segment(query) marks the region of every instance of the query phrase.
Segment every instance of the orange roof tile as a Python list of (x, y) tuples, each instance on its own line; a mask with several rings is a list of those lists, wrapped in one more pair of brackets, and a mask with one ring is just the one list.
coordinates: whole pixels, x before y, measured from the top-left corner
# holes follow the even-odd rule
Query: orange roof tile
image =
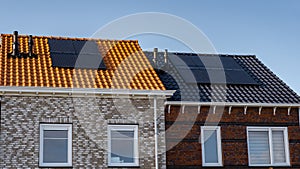
[[(38, 56), (35, 58), (16, 58), (8, 57), (8, 53), (12, 52), (12, 48), (13, 38), (11, 34), (2, 34), (1, 37), (2, 42), (0, 48), (0, 86), (18, 86), (41, 87), (54, 87), (77, 88), (102, 88), (125, 89), (159, 90), (165, 90), (165, 88), (148, 60), (139, 45), (138, 41), (130, 40), (121, 40), (117, 41), (113, 40), (104, 40), (96, 39), (99, 49), (107, 69), (105, 70), (81, 69), (62, 68), (52, 67), (52, 63), (49, 48), (48, 39), (91, 40), (84, 38), (73, 38), (51, 37), (33, 36), (34, 44), (33, 52)], [(21, 53), (29, 53), (28, 40), (29, 36), (19, 36), (19, 49)]]

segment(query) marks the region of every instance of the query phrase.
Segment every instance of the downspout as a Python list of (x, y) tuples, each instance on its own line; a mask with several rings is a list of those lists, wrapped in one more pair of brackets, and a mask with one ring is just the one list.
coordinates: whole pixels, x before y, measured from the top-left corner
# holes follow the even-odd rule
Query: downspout
[(155, 140), (155, 168), (158, 169), (158, 141), (157, 134), (158, 136), (157, 125), (157, 98), (155, 95), (154, 100), (154, 132), (155, 136), (154, 134)]

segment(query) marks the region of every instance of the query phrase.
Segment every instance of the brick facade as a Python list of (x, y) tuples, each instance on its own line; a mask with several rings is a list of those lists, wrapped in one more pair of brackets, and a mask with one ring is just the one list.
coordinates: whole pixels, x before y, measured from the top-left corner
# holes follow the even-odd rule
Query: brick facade
[[(201, 107), (200, 113), (198, 114), (198, 106), (185, 106), (184, 113), (181, 106), (171, 106), (169, 113), (167, 108), (166, 111), (166, 123), (167, 157), (167, 168), (183, 168), (187, 169), (200, 168), (208, 168), (206, 167), (202, 167), (202, 160), (200, 136), (200, 127), (206, 124), (213, 123), (217, 123), (221, 128), (223, 167), (220, 168), (253, 168), (248, 166), (247, 134), (246, 129), (247, 126), (263, 126), (288, 127), (290, 157), (291, 167), (278, 167), (281, 168), (300, 168), (300, 132), (298, 108), (291, 109), (289, 116), (287, 108), (277, 108), (275, 115), (274, 116), (273, 108), (263, 108), (259, 116), (259, 107), (249, 107), (245, 115), (243, 107), (233, 107), (229, 115), (228, 107), (222, 108), (217, 108), (215, 114), (209, 110), (209, 107)], [(256, 168), (270, 168), (268, 167), (253, 167)]]
[[(73, 168), (107, 168), (107, 124), (137, 124), (139, 133), (139, 160), (140, 168), (155, 168), (155, 149), (153, 107), (154, 100), (149, 98), (100, 98), (96, 97), (92, 98), (78, 97), (77, 98), (65, 97), (21, 96), (1, 96), (1, 117), (0, 168), (39, 168), (39, 123), (71, 123), (73, 129), (72, 138), (73, 136), (72, 145)], [(163, 131), (165, 130), (164, 119), (164, 99), (158, 99), (157, 104), (158, 129), (160, 133), (158, 138), (159, 156), (159, 162), (160, 168), (166, 168), (165, 140)]]

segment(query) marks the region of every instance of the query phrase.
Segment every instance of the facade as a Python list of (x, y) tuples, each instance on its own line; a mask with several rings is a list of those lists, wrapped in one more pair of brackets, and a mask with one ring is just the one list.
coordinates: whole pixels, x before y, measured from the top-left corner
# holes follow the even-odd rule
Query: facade
[(294, 168), (300, 168), (300, 97), (294, 92), (254, 56), (222, 55), (210, 55), (187, 53), (157, 52), (143, 52), (136, 40), (108, 40), (77, 38), (47, 37), (20, 35), (2, 34), (0, 40), (0, 77), (1, 115), (0, 168), (163, 168)]
[(231, 168), (300, 168), (300, 113), (299, 109), (300, 97), (254, 56), (224, 55), (213, 55), (186, 53), (158, 52), (154, 49), (154, 52), (145, 52), (158, 74), (167, 90), (176, 90), (173, 96), (165, 103), (167, 155), (167, 168)]

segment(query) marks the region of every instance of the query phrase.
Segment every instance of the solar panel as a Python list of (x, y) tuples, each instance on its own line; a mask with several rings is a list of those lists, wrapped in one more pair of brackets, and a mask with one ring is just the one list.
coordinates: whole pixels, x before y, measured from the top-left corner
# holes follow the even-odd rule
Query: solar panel
[(52, 66), (54, 67), (71, 68), (78, 68), (99, 69), (106, 69), (106, 67), (103, 61), (103, 58), (100, 53), (96, 41), (87, 41), (73, 40), (69, 40), (49, 39), (48, 41), (49, 43), (51, 59), (52, 59)]
[(170, 60), (184, 80), (188, 83), (212, 84), (224, 84), (245, 85), (258, 85), (259, 83), (252, 78), (232, 57), (224, 56), (211, 56), (185, 55), (180, 54), (176, 56), (170, 57)]
[(75, 50), (76, 53), (93, 54), (100, 54), (97, 43), (94, 41), (73, 41), (74, 46)]
[(195, 77), (199, 77), (197, 76), (195, 76), (193, 75), (198, 73), (192, 71), (192, 69), (184, 68), (179, 68), (177, 69), (179, 73), (183, 78), (185, 81), (185, 82), (190, 83), (195, 82)]
[(68, 53), (70, 54), (64, 53), (51, 53), (52, 65), (52, 66), (56, 67), (73, 68), (74, 68), (75, 62), (76, 64), (76, 60), (77, 58), (75, 54)]
[(228, 83), (233, 84), (254, 84), (252, 85), (258, 84), (255, 80), (251, 78), (249, 74), (242, 70), (225, 70), (226, 78)]
[(220, 57), (220, 59), (223, 65), (224, 69), (242, 69), (242, 67), (231, 57)]
[(211, 56), (207, 57), (200, 57), (201, 61), (205, 67), (210, 68), (220, 68), (224, 67), (222, 65), (222, 63), (219, 57)]
[(75, 49), (76, 54), (77, 53), (80, 53), (81, 50), (87, 41), (72, 41), (73, 45)]
[[(105, 69), (105, 65), (103, 61), (102, 62), (102, 58), (100, 58), (98, 54), (87, 54), (81, 53), (80, 52), (79, 57), (77, 57), (76, 63), (76, 67), (79, 68), (88, 68), (95, 69), (102, 68), (104, 67)], [(99, 64), (100, 62), (100, 66)]]
[(63, 40), (49, 39), (48, 41), (50, 48), (50, 52), (59, 53), (75, 53), (73, 45), (73, 42), (70, 40)]
[(195, 67), (204, 67), (204, 65), (198, 56), (194, 56), (196, 57), (192, 57), (192, 59), (193, 63), (197, 66)]
[(176, 55), (172, 55), (174, 56), (170, 56), (169, 59), (173, 64), (174, 65), (177, 67), (184, 66), (186, 66), (186, 63), (182, 60), (184, 60), (184, 56), (182, 59), (179, 54), (178, 58)]
[[(195, 78), (195, 80), (198, 82), (205, 83), (209, 81), (209, 77), (207, 71), (204, 69), (192, 69), (192, 72)], [(195, 82), (195, 81), (191, 81), (193, 82), (189, 82), (191, 83)]]

